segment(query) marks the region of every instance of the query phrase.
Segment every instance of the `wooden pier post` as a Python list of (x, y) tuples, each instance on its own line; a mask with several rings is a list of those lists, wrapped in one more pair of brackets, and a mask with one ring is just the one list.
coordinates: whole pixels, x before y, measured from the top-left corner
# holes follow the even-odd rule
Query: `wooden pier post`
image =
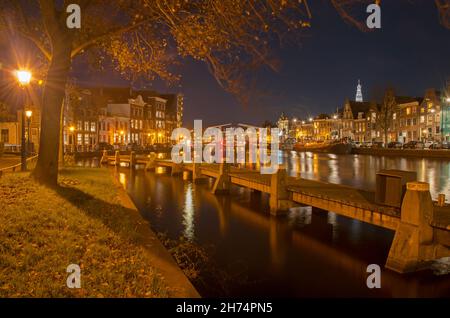
[(183, 171), (183, 165), (182, 163), (178, 164), (176, 163), (172, 163), (171, 170), (171, 176), (178, 175), (182, 173)]
[(102, 155), (100, 162), (102, 164), (108, 164), (108, 155), (107, 150), (103, 150)]
[(120, 151), (118, 150), (116, 150), (115, 155), (115, 164), (116, 166), (120, 166)]
[(229, 174), (230, 168), (230, 164), (226, 163), (220, 163), (219, 166), (219, 176), (216, 178), (212, 191), (213, 194), (220, 193), (228, 193), (230, 189), (230, 179)]
[(136, 162), (136, 153), (133, 151), (130, 152), (129, 165), (130, 169), (133, 170), (135, 166)]
[(433, 211), (433, 204), (428, 183), (420, 182), (407, 182), (407, 190), (403, 199), (401, 209), (401, 219), (398, 226), (391, 246), (386, 264), (387, 268), (400, 273), (412, 272), (424, 269), (428, 266), (431, 261), (437, 258), (438, 244), (433, 243), (433, 229), (430, 223), (432, 219)]
[(156, 163), (155, 165), (156, 154), (153, 152), (151, 152), (148, 156), (148, 160), (145, 167), (146, 172), (147, 170), (151, 170), (155, 169)]
[(286, 213), (286, 211), (293, 205), (290, 199), (290, 195), (286, 188), (287, 174), (285, 165), (280, 165), (276, 173), (272, 174), (271, 178), (270, 191), (270, 197), (269, 202), (271, 215), (275, 215), (275, 216)]

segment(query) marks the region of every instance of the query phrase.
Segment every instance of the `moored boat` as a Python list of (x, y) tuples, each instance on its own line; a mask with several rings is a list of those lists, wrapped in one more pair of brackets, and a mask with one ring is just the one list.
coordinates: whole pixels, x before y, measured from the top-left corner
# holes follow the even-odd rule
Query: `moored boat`
[(308, 143), (304, 144), (298, 143), (294, 145), (294, 150), (301, 152), (314, 152), (322, 153), (345, 154), (350, 154), (352, 150), (352, 146), (350, 143), (340, 142), (324, 142), (322, 143)]

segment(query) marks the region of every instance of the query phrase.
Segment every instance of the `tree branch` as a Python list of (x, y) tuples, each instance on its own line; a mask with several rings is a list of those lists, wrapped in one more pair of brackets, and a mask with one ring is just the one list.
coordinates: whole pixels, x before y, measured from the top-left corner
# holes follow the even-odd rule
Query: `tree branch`
[(150, 21), (150, 19), (146, 19), (134, 24), (121, 27), (116, 29), (110, 30), (87, 41), (79, 45), (75, 48), (73, 49), (71, 54), (71, 58), (74, 58), (75, 56), (96, 43), (106, 38), (128, 32)]

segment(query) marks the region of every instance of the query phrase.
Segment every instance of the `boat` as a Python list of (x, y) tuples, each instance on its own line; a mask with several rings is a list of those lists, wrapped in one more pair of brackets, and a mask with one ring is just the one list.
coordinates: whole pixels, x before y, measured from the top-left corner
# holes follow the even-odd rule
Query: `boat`
[(295, 139), (293, 138), (289, 138), (280, 144), (280, 149), (283, 150), (289, 151), (293, 150), (295, 143)]
[(327, 141), (321, 143), (317, 142), (301, 143), (296, 143), (294, 146), (294, 150), (300, 152), (315, 152), (321, 153), (344, 154), (350, 154), (352, 150), (352, 145), (349, 143), (337, 141)]

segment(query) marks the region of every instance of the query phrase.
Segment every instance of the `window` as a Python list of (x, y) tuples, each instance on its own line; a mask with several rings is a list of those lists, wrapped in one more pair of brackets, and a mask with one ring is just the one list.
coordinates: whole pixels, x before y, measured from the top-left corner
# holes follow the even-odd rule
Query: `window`
[(411, 113), (411, 108), (409, 107), (407, 108), (406, 109), (406, 115), (410, 115)]
[(440, 133), (440, 127), (438, 126), (436, 126), (435, 130), (437, 135), (438, 134)]
[(420, 123), (424, 123), (425, 121), (425, 116), (421, 115), (420, 118)]
[(84, 123), (84, 129), (85, 131), (89, 131), (89, 123), (90, 122), (86, 121)]
[(82, 130), (82, 121), (77, 121), (77, 130)]
[(84, 143), (86, 144), (90, 144), (90, 139), (88, 134), (85, 134), (84, 137)]
[(78, 145), (82, 145), (83, 144), (82, 139), (82, 134), (78, 133), (77, 136), (77, 143)]
[(91, 122), (91, 132), (95, 132), (96, 130), (96, 123), (95, 122)]
[(396, 116), (397, 117), (395, 112), (393, 115), (393, 120), (396, 120)]
[(7, 129), (2, 129), (1, 132), (0, 140), (1, 142), (8, 143), (9, 141), (9, 130)]

